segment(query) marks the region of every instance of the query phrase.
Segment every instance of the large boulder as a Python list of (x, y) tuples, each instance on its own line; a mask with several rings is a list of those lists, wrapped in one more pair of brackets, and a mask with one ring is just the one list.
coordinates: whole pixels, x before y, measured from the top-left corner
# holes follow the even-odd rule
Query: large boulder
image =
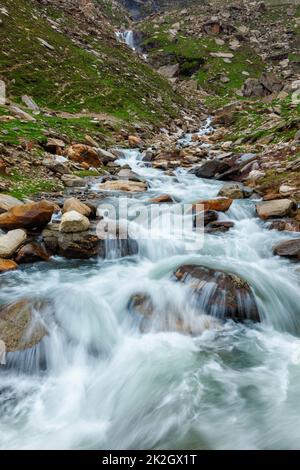
[(62, 211), (64, 213), (72, 211), (75, 211), (81, 214), (86, 217), (90, 216), (92, 212), (92, 210), (90, 207), (83, 203), (78, 199), (74, 197), (72, 197), (65, 200), (64, 205)]
[(17, 263), (12, 260), (11, 260), (0, 258), (0, 273), (3, 273), (9, 271), (16, 270), (18, 267)]
[(48, 261), (49, 259), (49, 255), (47, 252), (45, 248), (42, 244), (35, 242), (30, 242), (21, 247), (18, 251), (15, 257), (15, 261), (20, 264), (31, 263), (37, 262), (38, 261)]
[(97, 168), (101, 166), (102, 162), (96, 149), (90, 146), (82, 144), (74, 144), (69, 147), (66, 151), (66, 156), (71, 160), (78, 163), (87, 163), (91, 167)]
[(178, 76), (179, 74), (180, 66), (177, 62), (177, 64), (163, 66), (158, 69), (158, 72), (163, 76), (168, 79), (172, 79)]
[(16, 230), (9, 231), (7, 234), (0, 236), (0, 257), (3, 258), (10, 258), (20, 246), (26, 240), (27, 236), (26, 232), (24, 230), (20, 229), (16, 229)]
[(289, 240), (278, 244), (273, 248), (274, 254), (278, 255), (279, 256), (293, 259), (298, 260), (300, 259), (300, 239), (292, 239), (294, 240)]
[(205, 162), (201, 166), (194, 169), (192, 171), (197, 177), (202, 178), (209, 178), (207, 179), (214, 178), (214, 177), (227, 171), (231, 168), (230, 164), (227, 163), (221, 160), (215, 159), (213, 160), (209, 160)]
[(75, 210), (73, 210), (69, 212), (66, 212), (63, 214), (59, 228), (59, 231), (65, 233), (74, 233), (86, 231), (89, 229), (90, 225), (89, 219)]
[(221, 319), (231, 319), (235, 321), (242, 322), (248, 320), (259, 322), (260, 318), (254, 295), (248, 283), (237, 275), (230, 273), (201, 266), (191, 265), (182, 265), (174, 274), (175, 281), (186, 283), (190, 288), (192, 293), (190, 300), (193, 306), (197, 308), (200, 312), (217, 317)]
[(15, 206), (5, 213), (0, 214), (0, 229), (10, 230), (20, 228), (42, 228), (50, 222), (53, 213), (55, 209), (55, 205), (53, 203), (46, 201), (40, 201), (42, 202), (37, 202), (19, 205)]
[(41, 321), (38, 321), (34, 311), (41, 310), (46, 307), (39, 304), (30, 302), (26, 300), (21, 300), (14, 303), (0, 307), (0, 340), (4, 342), (7, 352), (12, 352), (31, 348), (39, 343), (47, 333), (47, 332)]
[(8, 211), (14, 207), (18, 205), (22, 205), (23, 204), (21, 201), (16, 198), (6, 194), (0, 194), (0, 214)]
[(276, 218), (280, 218), (282, 217), (295, 215), (297, 211), (297, 204), (293, 200), (287, 199), (281, 199), (277, 200), (265, 201), (256, 205), (256, 208), (258, 216), (263, 219)]
[(85, 187), (86, 183), (85, 179), (80, 177), (76, 175), (68, 174), (64, 174), (61, 178), (62, 181), (66, 187)]
[(146, 183), (140, 182), (126, 181), (118, 180), (114, 180), (112, 181), (108, 181), (104, 183), (99, 184), (98, 187), (101, 191), (102, 190), (129, 192), (143, 192), (147, 190), (147, 186)]

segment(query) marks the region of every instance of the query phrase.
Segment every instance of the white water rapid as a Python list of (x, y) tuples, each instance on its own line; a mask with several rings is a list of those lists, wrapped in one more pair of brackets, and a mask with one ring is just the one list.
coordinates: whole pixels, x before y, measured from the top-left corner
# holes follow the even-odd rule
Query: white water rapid
[[(38, 298), (52, 305), (53, 314), (42, 318), (49, 333), (35, 349), (8, 357), (9, 368), (0, 368), (0, 449), (286, 449), (299, 449), (300, 435), (300, 301), (299, 274), (293, 264), (272, 255), (272, 245), (293, 235), (268, 230), (255, 214), (255, 200), (235, 200), (225, 218), (236, 222), (228, 233), (205, 235), (204, 247), (192, 254), (180, 240), (164, 240), (164, 227), (157, 227), (162, 239), (145, 239), (145, 228), (141, 227), (138, 255), (122, 258), (111, 256), (107, 260), (71, 261), (55, 258), (50, 262), (31, 265), (1, 277), (0, 304), (23, 298)], [(245, 325), (228, 321), (223, 325), (199, 320), (199, 331), (195, 337), (176, 332), (154, 330), (141, 332), (138, 322), (127, 309), (131, 295), (140, 292), (150, 294), (162, 311), (178, 309), (188, 318), (190, 313), (185, 304), (185, 286), (170, 280), (170, 276), (176, 267), (190, 262), (235, 273), (248, 281), (254, 292), (262, 320), (261, 324)], [(139, 196), (130, 197), (130, 202), (143, 201), (162, 194), (168, 194), (182, 204), (216, 196), (222, 183), (198, 178), (182, 169), (169, 176), (144, 164), (140, 152), (127, 150), (120, 164), (128, 165), (149, 183), (149, 191)], [(165, 205), (165, 211), (172, 211), (172, 205)], [(110, 200), (118, 200), (110, 195)]]

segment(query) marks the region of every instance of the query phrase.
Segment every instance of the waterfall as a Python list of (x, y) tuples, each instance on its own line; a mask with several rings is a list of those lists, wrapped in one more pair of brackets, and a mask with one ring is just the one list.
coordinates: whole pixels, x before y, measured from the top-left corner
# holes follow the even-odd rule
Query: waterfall
[(132, 30), (129, 30), (125, 31), (119, 31), (115, 33), (117, 40), (124, 43), (135, 52), (136, 49), (134, 41), (134, 34)]

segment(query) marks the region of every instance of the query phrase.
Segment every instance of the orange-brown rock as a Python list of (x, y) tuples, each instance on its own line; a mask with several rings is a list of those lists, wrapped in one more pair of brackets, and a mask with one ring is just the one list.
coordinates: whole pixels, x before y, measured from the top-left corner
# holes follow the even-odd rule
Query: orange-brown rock
[(44, 246), (38, 243), (34, 242), (25, 245), (20, 248), (16, 255), (15, 259), (19, 264), (26, 263), (32, 263), (38, 261), (48, 261), (49, 259), (49, 255), (46, 250)]
[(194, 208), (196, 205), (202, 205), (204, 206), (203, 210), (209, 210), (225, 212), (229, 209), (233, 201), (232, 199), (228, 198), (215, 198), (217, 199), (205, 200), (196, 201), (198, 202), (194, 204), (193, 205)]
[(0, 215), (0, 229), (11, 230), (19, 228), (40, 228), (46, 226), (50, 221), (53, 213), (55, 209), (55, 205), (53, 203), (46, 201), (40, 201), (42, 202), (37, 202), (20, 205), (16, 206), (12, 208), (8, 211)]
[(153, 204), (156, 203), (172, 203), (173, 201), (170, 195), (165, 194), (154, 198), (149, 199), (148, 202)]
[(81, 164), (85, 163), (89, 165), (89, 167), (96, 167), (94, 168), (101, 167), (102, 163), (96, 150), (92, 147), (87, 145), (81, 144), (74, 144), (69, 147), (66, 151), (66, 155), (69, 159), (73, 161)]
[(0, 273), (1, 273), (14, 270), (17, 269), (18, 265), (13, 260), (9, 260), (1, 258), (0, 259)]
[(130, 135), (129, 137), (128, 135), (128, 141), (130, 146), (133, 147), (137, 147), (141, 145), (142, 144), (142, 140), (138, 136), (134, 136)]

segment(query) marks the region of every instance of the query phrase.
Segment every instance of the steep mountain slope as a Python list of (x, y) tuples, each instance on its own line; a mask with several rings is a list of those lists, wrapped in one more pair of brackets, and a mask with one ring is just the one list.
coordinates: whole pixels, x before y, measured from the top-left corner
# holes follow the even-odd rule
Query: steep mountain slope
[(1, 51), (0, 76), (6, 83), (8, 96), (18, 102), (23, 94), (31, 95), (40, 106), (53, 110), (76, 112), (86, 111), (103, 112), (128, 120), (140, 119), (154, 123), (164, 121), (179, 114), (178, 106), (181, 102), (166, 81), (154, 72), (135, 54), (124, 45), (117, 43), (110, 19), (126, 22), (126, 17), (118, 12), (120, 16), (118, 20), (110, 2), (104, 1), (94, 3), (82, 0), (59, 2), (55, 0), (48, 1), (1, 0), (0, 16), (1, 20), (0, 33)]

